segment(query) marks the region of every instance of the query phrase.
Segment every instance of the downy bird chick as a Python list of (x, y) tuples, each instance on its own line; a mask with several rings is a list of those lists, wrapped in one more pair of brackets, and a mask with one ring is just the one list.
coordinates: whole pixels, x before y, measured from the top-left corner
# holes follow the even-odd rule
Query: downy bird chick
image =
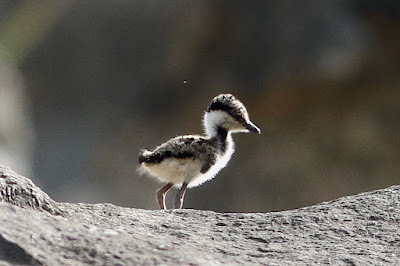
[(194, 135), (187, 135), (175, 137), (160, 145), (152, 151), (142, 150), (139, 156), (140, 172), (149, 174), (156, 177), (161, 181), (168, 183), (156, 192), (158, 205), (162, 209), (166, 209), (165, 200), (165, 196), (168, 190), (173, 186), (181, 187), (175, 198), (174, 207), (181, 209), (183, 205), (183, 201), (186, 189), (197, 186), (213, 178), (220, 170), (226, 166), (231, 157), (234, 152), (234, 143), (231, 136), (232, 133), (241, 132), (255, 132), (260, 133), (260, 129), (250, 121), (248, 113), (244, 105), (231, 94), (221, 94), (214, 98), (204, 116), (203, 123), (206, 136)]

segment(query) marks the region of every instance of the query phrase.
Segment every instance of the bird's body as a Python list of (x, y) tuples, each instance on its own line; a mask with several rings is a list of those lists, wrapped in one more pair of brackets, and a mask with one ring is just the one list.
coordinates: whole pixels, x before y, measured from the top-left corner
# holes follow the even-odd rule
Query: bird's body
[(195, 135), (187, 135), (185, 136), (179, 136), (170, 140), (156, 148), (153, 152), (143, 151), (140, 162), (145, 163), (145, 169), (153, 176), (157, 176), (161, 181), (170, 182), (176, 185), (180, 185), (184, 182), (188, 182), (188, 188), (197, 186), (212, 178), (217, 174), (219, 170), (225, 167), (234, 151), (234, 144), (229, 135), (224, 139), (220, 139), (216, 137), (211, 138)]
[(260, 131), (254, 124), (250, 122), (247, 112), (243, 104), (230, 94), (223, 94), (214, 98), (203, 120), (206, 136), (192, 135), (178, 136), (162, 144), (152, 151), (145, 150), (139, 155), (140, 171), (146, 172), (162, 181), (167, 182), (167, 184), (157, 192), (159, 207), (165, 209), (164, 197), (166, 192), (173, 186), (181, 186), (181, 189), (177, 196), (176, 203), (178, 208), (182, 207), (184, 194), (187, 187), (195, 187), (213, 178), (222, 168), (226, 166), (231, 157), (234, 152), (234, 144), (231, 135), (234, 132), (245, 132), (252, 131), (260, 133)]

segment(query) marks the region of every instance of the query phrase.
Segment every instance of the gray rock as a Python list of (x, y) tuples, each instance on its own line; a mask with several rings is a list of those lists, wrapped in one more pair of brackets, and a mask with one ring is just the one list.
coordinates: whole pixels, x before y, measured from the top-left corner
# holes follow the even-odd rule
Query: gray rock
[(7, 167), (0, 165), (0, 201), (7, 202), (20, 207), (25, 208), (29, 208), (40, 211), (45, 211), (55, 215), (61, 214), (62, 211), (58, 208), (58, 203), (53, 200), (37, 186), (35, 186), (31, 180), (27, 178), (17, 174)]
[[(400, 265), (400, 186), (395, 186), (385, 189), (342, 198), (313, 206), (289, 211), (266, 213), (218, 213), (210, 211), (186, 210), (159, 211), (125, 208), (107, 204), (81, 204), (57, 203), (51, 200), (46, 194), (22, 177), (5, 168), (0, 168), (3, 179), (14, 178), (13, 188), (32, 185), (36, 196), (45, 199), (46, 205), (30, 205), (32, 194), (24, 193), (18, 195), (26, 200), (6, 200), (2, 196), (0, 206), (0, 265), (83, 265), (87, 264), (104, 265), (148, 265), (161, 264), (172, 265), (181, 264), (185, 265), (226, 264), (236, 265), (251, 264), (284, 265), (320, 265), (324, 264), (347, 265)], [(21, 206), (24, 201), (28, 206)]]

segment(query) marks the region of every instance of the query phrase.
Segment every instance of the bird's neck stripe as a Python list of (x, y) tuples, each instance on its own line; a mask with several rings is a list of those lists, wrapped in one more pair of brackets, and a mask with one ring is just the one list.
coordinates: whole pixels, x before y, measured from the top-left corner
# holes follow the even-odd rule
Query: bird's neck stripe
[(216, 137), (218, 140), (222, 153), (225, 153), (227, 146), (228, 143), (227, 142), (228, 131), (224, 128), (220, 126), (218, 126), (217, 129), (217, 133)]
[(225, 141), (227, 137), (228, 131), (224, 128), (220, 126), (218, 126), (217, 129), (217, 136), (221, 141)]

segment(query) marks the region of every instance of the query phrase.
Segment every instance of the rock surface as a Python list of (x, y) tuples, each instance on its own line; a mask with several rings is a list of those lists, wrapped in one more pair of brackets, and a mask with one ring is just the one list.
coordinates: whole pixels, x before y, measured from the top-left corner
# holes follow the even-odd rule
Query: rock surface
[(110, 204), (80, 204), (58, 203), (52, 200), (28, 179), (16, 174), (7, 168), (0, 166), (0, 265), (82, 265), (86, 264), (105, 265), (152, 265), (156, 264), (181, 265), (229, 264), (233, 265), (254, 264), (281, 265), (320, 265), (324, 264), (347, 265), (400, 265), (400, 186), (350, 196), (308, 207), (289, 211), (266, 213), (216, 213), (211, 211), (183, 210), (160, 211), (135, 209), (118, 207)]
[(0, 165), (0, 202), (7, 202), (20, 207), (25, 208), (29, 208), (40, 211), (45, 211), (54, 214), (58, 215), (62, 212), (58, 206), (58, 203), (53, 200), (37, 186), (35, 186), (31, 180), (27, 178), (17, 174), (6, 167)]

